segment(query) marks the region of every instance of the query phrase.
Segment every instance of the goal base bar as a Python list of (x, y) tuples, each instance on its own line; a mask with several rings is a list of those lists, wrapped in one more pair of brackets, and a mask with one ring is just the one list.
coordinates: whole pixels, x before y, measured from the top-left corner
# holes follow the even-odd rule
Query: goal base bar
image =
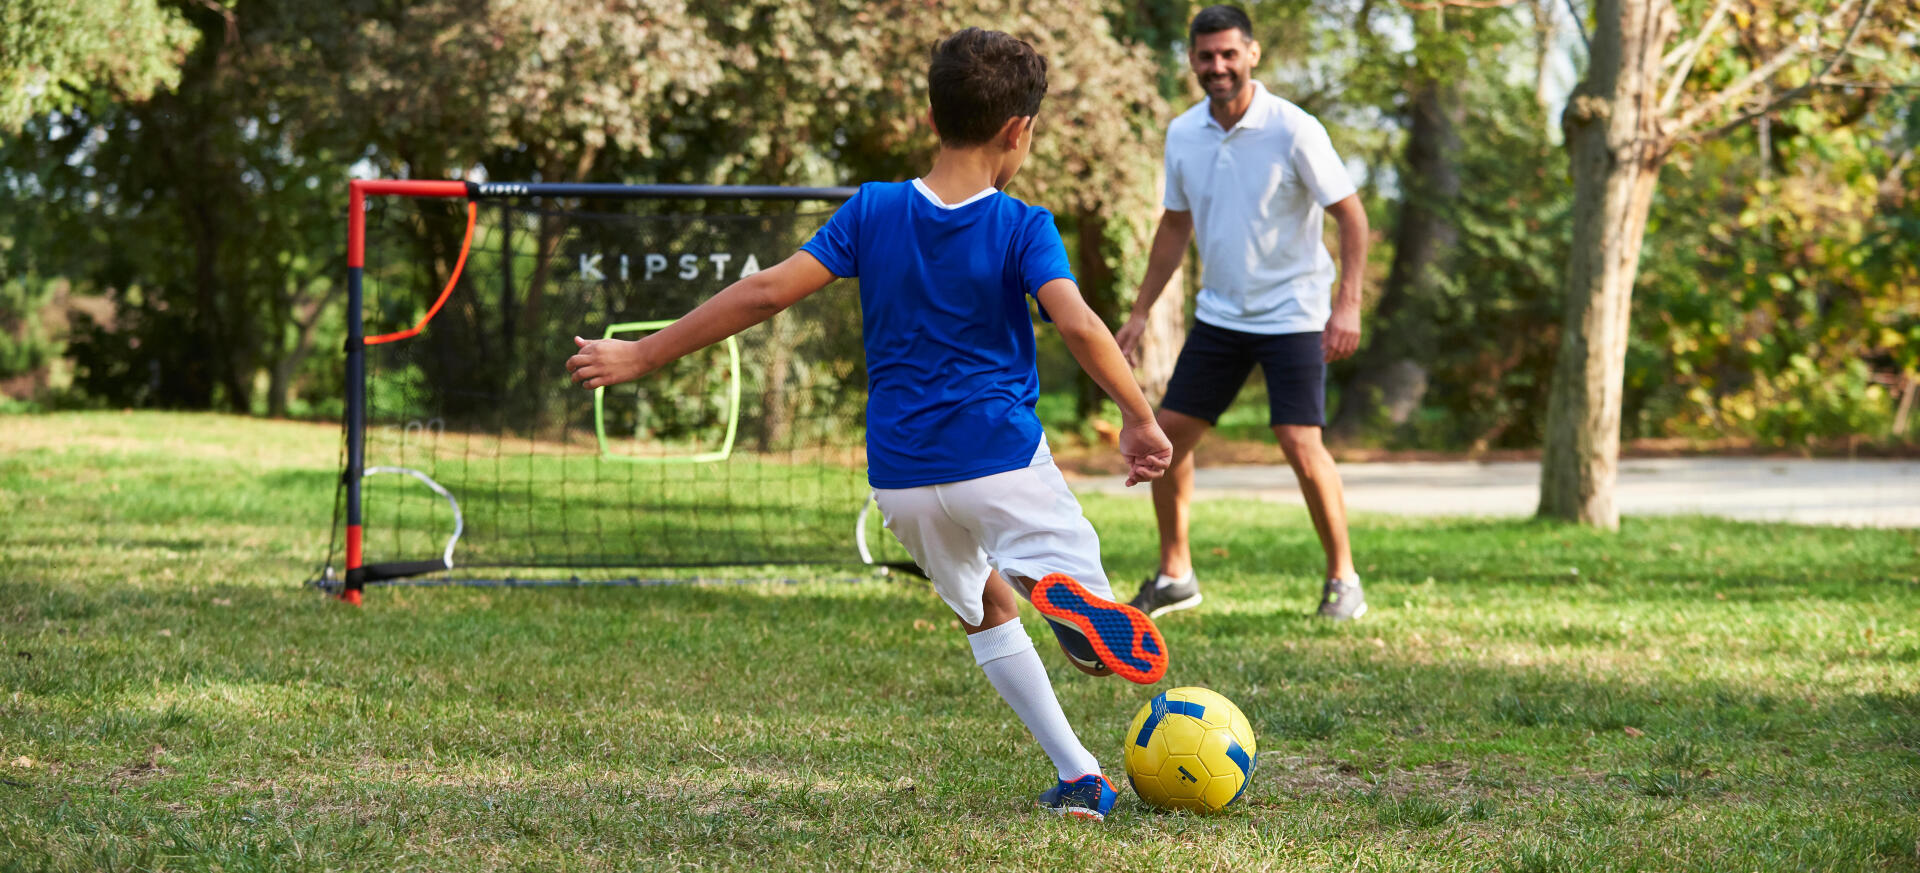
[[(362, 587), (419, 588), (442, 587), (529, 588), (657, 587), (683, 585), (709, 585), (800, 584), (811, 581), (862, 582), (872, 576), (845, 576), (808, 579), (780, 576), (721, 576), (584, 578), (521, 578), (510, 575), (495, 576), (457, 576), (432, 578), (396, 577), (362, 580)], [(870, 565), (875, 575), (889, 575), (895, 572), (926, 579), (923, 569), (910, 562)], [(307, 584), (330, 595), (356, 589), (345, 584), (340, 579), (316, 578)]]

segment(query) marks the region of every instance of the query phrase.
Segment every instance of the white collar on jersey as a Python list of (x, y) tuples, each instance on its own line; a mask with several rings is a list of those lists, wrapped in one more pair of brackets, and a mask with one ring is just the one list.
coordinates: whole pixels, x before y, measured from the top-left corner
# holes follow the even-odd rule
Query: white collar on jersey
[(917, 191), (933, 204), (942, 209), (951, 210), (963, 207), (997, 193), (998, 189), (990, 186), (958, 203), (952, 204), (945, 203), (925, 185), (922, 179), (916, 177), (912, 182)]

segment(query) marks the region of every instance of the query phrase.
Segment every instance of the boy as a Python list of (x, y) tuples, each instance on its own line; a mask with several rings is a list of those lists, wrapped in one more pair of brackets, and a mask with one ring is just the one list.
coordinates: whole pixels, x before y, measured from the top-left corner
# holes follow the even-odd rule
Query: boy
[(979, 666), (1053, 760), (1059, 783), (1039, 796), (1041, 808), (1100, 821), (1111, 809), (1117, 793), (1069, 726), (1030, 639), (1020, 624), (1013, 584), (1043, 613), (1074, 665), (1097, 676), (1114, 673), (1143, 684), (1157, 681), (1166, 671), (1166, 646), (1145, 614), (1112, 600), (1095, 533), (1053, 463), (1034, 409), (1038, 391), (1034, 338), (1027, 297), (1036, 298), (1081, 366), (1124, 410), (1120, 449), (1129, 465), (1129, 485), (1159, 477), (1170, 463), (1171, 449), (1111, 335), (1078, 292), (1050, 213), (1000, 193), (1028, 156), (1036, 112), (1046, 90), (1046, 62), (1029, 44), (1005, 34), (970, 27), (935, 45), (928, 74), (932, 121), (941, 146), (930, 172), (909, 183), (867, 183), (794, 257), (729, 286), (676, 323), (638, 341), (582, 340), (567, 365), (574, 381), (589, 389), (630, 380), (765, 320), (839, 277), (859, 277), (870, 387), (867, 413), (869, 478), (886, 521), (960, 618)]

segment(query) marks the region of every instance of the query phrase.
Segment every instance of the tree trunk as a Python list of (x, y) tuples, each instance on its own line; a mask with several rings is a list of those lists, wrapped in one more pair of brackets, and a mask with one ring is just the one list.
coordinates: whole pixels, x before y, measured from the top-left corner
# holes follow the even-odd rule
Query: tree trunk
[(1168, 282), (1167, 291), (1156, 300), (1148, 315), (1147, 327), (1136, 353), (1137, 360), (1136, 377), (1148, 401), (1157, 407), (1165, 395), (1173, 370), (1186, 335), (1185, 303), (1188, 296), (1186, 285), (1186, 269), (1182, 267), (1174, 272)]
[(1457, 128), (1464, 119), (1464, 105), (1456, 79), (1443, 81), (1424, 74), (1414, 88), (1411, 125), (1406, 146), (1406, 185), (1394, 233), (1394, 260), (1372, 320), (1377, 327), (1355, 371), (1342, 388), (1339, 411), (1329, 427), (1329, 438), (1336, 442), (1352, 442), (1381, 411), (1392, 425), (1403, 424), (1420, 405), (1428, 385), (1427, 365), (1434, 352), (1433, 320), (1427, 303), (1437, 295), (1443, 263), (1458, 243), (1458, 230), (1448, 219), (1449, 208), (1461, 191), (1456, 157), (1461, 146)]
[(1659, 75), (1664, 47), (1677, 26), (1675, 12), (1666, 0), (1601, 0), (1596, 9), (1597, 23), (1587, 81), (1575, 92), (1563, 119), (1574, 182), (1573, 238), (1565, 285), (1563, 335), (1550, 396), (1538, 515), (1610, 529), (1618, 527), (1618, 510), (1614, 500), (1631, 295), (1652, 195), (1667, 146), (1659, 126)]
[(1549, 90), (1550, 84), (1550, 68), (1558, 29), (1552, 7), (1552, 0), (1531, 0), (1530, 4), (1534, 23), (1535, 45), (1534, 96), (1547, 130), (1548, 141), (1551, 141), (1554, 123), (1551, 113), (1552, 102)]
[(792, 421), (792, 406), (787, 393), (787, 385), (795, 334), (792, 314), (781, 312), (767, 321), (769, 336), (766, 345), (768, 356), (765, 385), (762, 394), (763, 422), (756, 450), (762, 453), (769, 453), (787, 444)]
[[(1192, 290), (1187, 287), (1188, 270), (1183, 265), (1172, 273), (1163, 292), (1149, 311), (1146, 329), (1136, 351), (1136, 377), (1148, 402), (1157, 407), (1164, 397), (1186, 335), (1185, 307)], [(1156, 227), (1165, 209), (1157, 199), (1152, 220), (1144, 225), (1149, 228)], [(1155, 190), (1163, 190), (1165, 183), (1163, 170)], [(1150, 237), (1141, 241), (1143, 247), (1150, 249)], [(1196, 259), (1183, 258), (1183, 264), (1190, 260)]]
[(283, 418), (287, 415), (292, 388), (300, 368), (313, 350), (320, 322), (327, 314), (330, 303), (344, 292), (342, 282), (329, 282), (327, 291), (314, 301), (304, 318), (295, 310), (299, 295), (297, 287), (287, 293), (287, 315), (295, 321), (296, 335), (294, 345), (273, 367), (270, 378), (268, 405), (270, 418)]
[[(1083, 296), (1092, 310), (1109, 329), (1117, 328), (1114, 319), (1118, 307), (1114, 271), (1108, 260), (1105, 244), (1106, 218), (1094, 212), (1086, 212), (1076, 216), (1079, 271), (1078, 279)], [(1105, 394), (1085, 371), (1080, 370), (1077, 379), (1076, 414), (1081, 421), (1089, 420), (1098, 416)]]

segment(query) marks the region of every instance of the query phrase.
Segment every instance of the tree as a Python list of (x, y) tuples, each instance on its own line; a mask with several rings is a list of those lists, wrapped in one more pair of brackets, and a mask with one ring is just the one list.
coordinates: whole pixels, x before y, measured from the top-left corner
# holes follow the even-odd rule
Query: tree
[(1413, 20), (1417, 43), (1406, 86), (1409, 119), (1401, 177), (1403, 193), (1393, 227), (1393, 263), (1371, 318), (1374, 328), (1351, 376), (1342, 387), (1338, 412), (1328, 426), (1329, 437), (1342, 443), (1354, 440), (1377, 409), (1395, 426), (1404, 423), (1420, 405), (1426, 392), (1436, 336), (1430, 301), (1437, 296), (1447, 260), (1459, 237), (1451, 216), (1462, 184), (1457, 166), (1461, 144), (1459, 130), (1465, 115), (1463, 95), (1468, 80), (1464, 54), (1446, 33), (1440, 17), (1416, 14)]
[(1911, 279), (1920, 239), (1910, 228), (1916, 205), (1907, 193), (1916, 143), (1902, 117), (1912, 111), (1912, 96), (1837, 90), (1780, 111), (1764, 131), (1757, 125), (1696, 146), (1669, 162), (1649, 223), (1629, 349), (1623, 423), (1627, 435), (1736, 437), (1779, 448), (1798, 448), (1842, 436), (1853, 442), (1899, 435), (1899, 404), (1920, 369), (1920, 286)]
[[(1157, 196), (1158, 144), (1167, 110), (1160, 88), (1167, 45), (1161, 38), (1172, 5), (1162, 2), (1090, 5), (1072, 0), (1019, 3), (991, 0), (946, 4), (912, 2), (792, 4), (762, 0), (707, 9), (708, 33), (732, 62), (713, 89), (711, 102), (683, 114), (671, 123), (680, 143), (730, 141), (731, 149), (668, 154), (681, 165), (671, 175), (702, 181), (750, 179), (760, 183), (903, 179), (924, 171), (937, 144), (926, 124), (925, 66), (932, 41), (969, 24), (998, 29), (1030, 41), (1049, 59), (1050, 86), (1030, 162), (1012, 184), (1011, 193), (1053, 210), (1074, 254), (1083, 292), (1096, 312), (1110, 319), (1124, 304), (1121, 289), (1142, 267)], [(1102, 398), (1086, 381), (1080, 393), (1082, 415), (1090, 414)]]
[(0, 133), (17, 133), (26, 120), (40, 114), (68, 110), (103, 87), (125, 101), (144, 101), (158, 89), (172, 88), (180, 80), (180, 63), (199, 38), (199, 32), (175, 11), (163, 8), (157, 0), (0, 0)]
[[(1680, 13), (1670, 0), (1597, 0), (1587, 78), (1575, 91), (1562, 119), (1574, 181), (1573, 243), (1566, 273), (1562, 342), (1550, 397), (1538, 514), (1610, 529), (1619, 525), (1613, 496), (1621, 429), (1622, 394), (1632, 289), (1660, 169), (1677, 146), (1716, 137), (1836, 82), (1833, 76), (1856, 64), (1852, 52), (1856, 46), (1873, 46), (1882, 52), (1903, 52), (1898, 37), (1914, 19), (1910, 4), (1892, 4), (1876, 19), (1876, 0), (1844, 0), (1836, 5), (1813, 3), (1757, 4), (1735, 10), (1733, 0), (1715, 0), (1710, 11), (1688, 3), (1703, 23), (1689, 38), (1669, 47), (1680, 26)], [(1738, 63), (1701, 67), (1702, 56), (1724, 51)], [(1713, 78), (1702, 71), (1745, 68), (1731, 80)], [(1736, 41), (1724, 46), (1722, 25), (1731, 22)]]

